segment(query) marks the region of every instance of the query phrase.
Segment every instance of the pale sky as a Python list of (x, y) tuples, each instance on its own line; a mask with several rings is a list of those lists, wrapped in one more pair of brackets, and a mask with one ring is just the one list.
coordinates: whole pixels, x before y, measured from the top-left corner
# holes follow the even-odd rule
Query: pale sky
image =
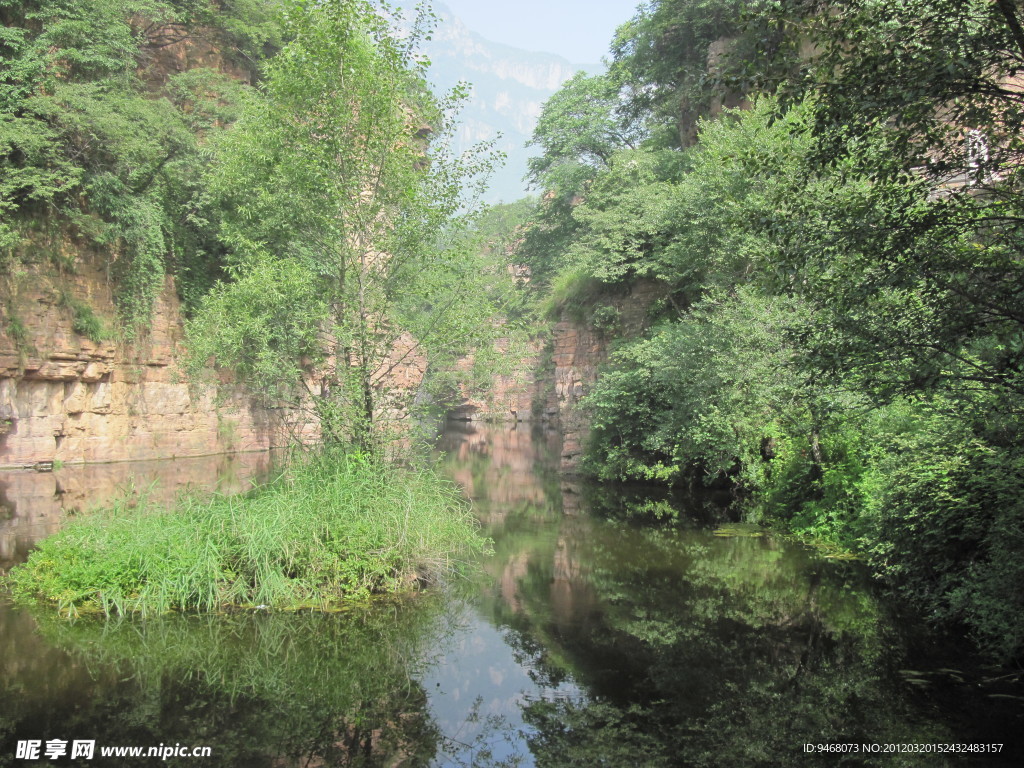
[(489, 40), (527, 50), (559, 54), (575, 64), (597, 64), (606, 55), (616, 28), (634, 15), (638, 0), (437, 0), (445, 5), (472, 30)]

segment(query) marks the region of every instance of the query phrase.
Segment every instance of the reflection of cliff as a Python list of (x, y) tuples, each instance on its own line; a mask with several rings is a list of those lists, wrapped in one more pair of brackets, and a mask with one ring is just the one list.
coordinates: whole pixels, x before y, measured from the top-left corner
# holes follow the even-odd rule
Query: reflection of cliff
[[(739, 526), (718, 532), (682, 523), (667, 525), (656, 513), (676, 508), (679, 518), (720, 521), (727, 513), (713, 513), (714, 497), (648, 497), (639, 489), (600, 498), (601, 490), (579, 486), (563, 498), (556, 441), (529, 443), (496, 430), (455, 425), (446, 445), (467, 464), (454, 467), (484, 508), (485, 531), (495, 538), (496, 555), (484, 564), (489, 576), (480, 605), (542, 693), (521, 702), (531, 752), (539, 766), (632, 765), (826, 766), (834, 764), (833, 755), (808, 756), (791, 745), (834, 742), (836, 732), (856, 742), (938, 742), (964, 731), (957, 720), (936, 714), (934, 700), (922, 701), (900, 675), (909, 668), (899, 637), (865, 583), (866, 575), (853, 563), (826, 561), (804, 546)], [(561, 696), (568, 682), (583, 695)], [(531, 463), (538, 478), (522, 474)], [(509, 455), (515, 450), (527, 452), (531, 459)]]
[(551, 429), (533, 430), (529, 424), (494, 427), (449, 421), (438, 447), (448, 455), (451, 467), (449, 474), (477, 504), (477, 511), (485, 525), (492, 525), (505, 518), (510, 511), (529, 505), (544, 506), (555, 502), (541, 480), (544, 474), (541, 470), (557, 444), (558, 435)]
[[(0, 706), (11, 706), (30, 697), (44, 698), (51, 697), (57, 700), (75, 699), (97, 682), (94, 676), (96, 672), (83, 663), (71, 660), (65, 652), (48, 644), (40, 642), (35, 621), (25, 612), (11, 610), (0, 604), (0, 677), (4, 682), (4, 696)], [(108, 683), (117, 678), (113, 675), (102, 675), (102, 679)]]
[[(831, 732), (909, 741), (937, 737), (940, 731), (909, 718), (907, 701), (894, 697), (879, 660), (880, 642), (875, 605), (855, 593), (839, 567), (828, 573), (802, 548), (763, 539), (717, 539), (705, 531), (651, 531), (593, 522), (572, 518), (575, 529), (560, 533), (553, 572), (533, 577), (534, 591), (522, 593), (522, 605), (511, 625), (518, 635), (512, 641), (538, 670), (538, 678), (557, 681), (568, 675), (590, 695), (584, 702), (538, 700), (527, 705), (523, 718), (539, 732), (530, 745), (540, 764), (554, 766), (595, 764), (688, 765), (807, 765), (806, 756), (765, 760), (766, 755), (790, 755), (789, 744), (822, 740)], [(744, 750), (752, 743), (770, 746), (757, 756)], [(729, 757), (708, 763), (701, 756)]]
[(594, 604), (594, 594), (588, 583), (588, 571), (578, 549), (575, 545), (578, 541), (576, 532), (564, 529), (576, 527), (573, 520), (566, 520), (557, 542), (552, 563), (552, 577), (550, 593), (550, 600), (556, 620), (560, 623), (585, 615)]
[[(971, 731), (957, 718), (936, 714), (935, 699), (923, 700), (903, 676), (916, 663), (904, 657), (900, 629), (892, 626), (855, 563), (826, 561), (806, 547), (741, 526), (721, 530), (664, 521), (671, 507), (681, 520), (720, 521), (728, 517), (711, 496), (650, 496), (639, 487), (618, 493), (560, 481), (558, 440), (527, 443), (519, 434), (455, 424), (446, 439), (449, 451), (467, 463), (454, 467), (484, 509), (485, 531), (495, 539), (496, 556), (483, 564), (489, 576), (480, 605), (542, 693), (521, 701), (530, 750), (538, 766), (629, 765), (829, 766), (833, 755), (807, 755), (792, 747), (807, 742), (834, 743), (836, 732), (856, 742), (941, 742)], [(566, 682), (583, 693), (565, 696)], [(907, 765), (932, 765), (925, 759)]]
[(65, 514), (89, 509), (126, 494), (136, 495), (143, 492), (156, 501), (171, 502), (183, 490), (190, 487), (205, 491), (212, 490), (227, 494), (244, 491), (270, 470), (272, 454), (267, 451), (172, 460), (65, 466), (52, 472), (18, 471), (0, 472), (0, 570), (22, 561), (33, 544), (58, 529)]
[(590, 581), (590, 569), (585, 558), (581, 557), (579, 519), (565, 518), (555, 536), (531, 540), (521, 551), (504, 553), (488, 570), (496, 576), (497, 596), (501, 602), (498, 613), (506, 617), (501, 621), (516, 626), (524, 622), (546, 627), (544, 631), (559, 634), (576, 632), (593, 619), (597, 604), (596, 594)]
[[(454, 422), (449, 424), (441, 446), (452, 459), (451, 475), (474, 501), (485, 532), (498, 542), (495, 556), (485, 566), (495, 579), (496, 597), (501, 601), (499, 611), (518, 615), (538, 600), (554, 607), (554, 621), (567, 627), (586, 618), (593, 608), (593, 593), (588, 584), (586, 568), (579, 556), (579, 543), (587, 538), (588, 518), (562, 514), (566, 498), (557, 476), (559, 436), (553, 431), (485, 427)], [(568, 494), (569, 503), (578, 504), (575, 494)]]

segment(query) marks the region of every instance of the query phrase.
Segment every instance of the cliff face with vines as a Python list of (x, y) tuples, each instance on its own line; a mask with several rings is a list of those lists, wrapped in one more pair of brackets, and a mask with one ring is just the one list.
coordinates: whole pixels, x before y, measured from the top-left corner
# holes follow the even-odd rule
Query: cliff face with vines
[[(130, 38), (139, 49), (118, 66), (125, 68), (117, 77), (132, 84), (124, 104), (60, 101), (65, 116), (36, 115), (36, 130), (54, 131), (51, 141), (64, 143), (89, 161), (75, 173), (85, 174), (46, 206), (29, 204), (24, 190), (11, 188), (8, 203), (21, 205), (19, 228), (0, 275), (0, 468), (182, 457), (261, 449), (319, 437), (316, 426), (296, 413), (258, 403), (224, 377), (215, 391), (191, 386), (180, 364), (184, 357), (184, 312), (181, 296), (193, 297), (218, 276), (217, 268), (181, 260), (181, 244), (217, 259), (216, 241), (189, 242), (188, 208), (174, 184), (188, 177), (204, 140), (231, 119), (232, 87), (243, 88), (254, 80), (250, 58), (221, 54), (226, 33), (183, 23), (148, 24), (132, 18)], [(601, 334), (568, 320), (557, 325), (552, 343), (523, 361), (520, 375), (497, 377), (486, 396), (465, 399), (452, 413), (457, 417), (509, 421), (560, 419), (566, 426), (566, 467), (573, 467), (585, 429), (573, 407), (605, 356), (607, 343)], [(426, 362), (400, 348), (413, 342), (402, 336), (392, 357), (410, 360), (390, 373), (388, 387), (408, 392), (420, 389)], [(106, 210), (97, 190), (114, 177), (122, 193), (117, 207)], [(92, 99), (86, 80), (99, 77), (70, 68), (65, 79), (83, 81), (82, 92)], [(81, 41), (80, 52), (103, 51), (103, 37)], [(164, 211), (158, 221), (134, 215), (143, 208)], [(122, 122), (103, 123), (109, 108), (123, 111)], [(152, 199), (146, 196), (165, 174), (167, 189)], [(161, 230), (155, 239), (140, 236), (140, 227)], [(139, 129), (150, 120), (168, 135)], [(2, 160), (13, 168), (23, 161), (13, 155)], [(140, 148), (131, 141), (140, 132), (148, 143)], [(56, 68), (71, 66), (63, 59), (56, 59)], [(44, 46), (33, 55), (48, 57)], [(32, 7), (50, 7), (42, 0)]]
[[(147, 459), (260, 449), (282, 444), (300, 427), (284, 413), (259, 406), (227, 381), (202, 393), (191, 387), (180, 369), (184, 320), (174, 276), (157, 271), (146, 322), (129, 334), (113, 332), (124, 318), (123, 286), (118, 286), (118, 270), (131, 248), (118, 240), (105, 246), (85, 235), (81, 225), (70, 224), (80, 207), (86, 225), (96, 213), (71, 200), (71, 213), (19, 212), (22, 237), (0, 272), (0, 459), (2, 468)], [(139, 46), (134, 58), (137, 81), (155, 104), (164, 104), (174, 76), (202, 69), (227, 82), (250, 83), (253, 73), (223, 55), (216, 41), (223, 31), (133, 18), (128, 23)], [(67, 23), (63, 16), (45, 17), (49, 5), (39, 3), (26, 5), (26, 19), (36, 14), (47, 24)], [(103, 50), (102, 35), (94, 40), (85, 32), (75, 51)], [(25, 61), (48, 54), (27, 47), (18, 53)], [(71, 66), (58, 56), (53, 67)], [(40, 83), (35, 85), (43, 95), (50, 92)], [(17, 13), (7, 22), (18, 25)]]

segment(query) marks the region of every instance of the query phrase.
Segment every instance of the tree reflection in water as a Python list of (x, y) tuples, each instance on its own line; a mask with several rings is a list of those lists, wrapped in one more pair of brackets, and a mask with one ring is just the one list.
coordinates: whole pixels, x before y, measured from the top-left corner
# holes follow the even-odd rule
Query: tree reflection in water
[[(520, 446), (512, 451), (498, 430), (469, 428), (452, 453), (455, 472), (483, 507), (486, 532), (495, 540), (496, 557), (486, 564), (490, 578), (481, 585), (480, 608), (505, 634), (519, 661), (541, 690), (522, 705), (522, 728), (536, 766), (832, 766), (841, 763), (834, 754), (805, 754), (804, 743), (929, 744), (976, 740), (1009, 742), (1013, 737), (1014, 711), (991, 709), (954, 671), (915, 672), (906, 636), (918, 631), (881, 602), (859, 563), (832, 561), (801, 545), (733, 525), (726, 536), (714, 536), (714, 524), (731, 518), (719, 500), (698, 495), (680, 499), (642, 489), (612, 489), (567, 483), (550, 469), (557, 459), (548, 442), (535, 443), (527, 462)], [(930, 754), (853, 756), (847, 764), (926, 766), (973, 763)], [(1015, 765), (1020, 753), (1009, 743), (1002, 757), (986, 755), (973, 764)], [(952, 701), (966, 694), (978, 709), (963, 719)], [(568, 682), (578, 686), (581, 696), (555, 695)]]
[[(422, 596), (336, 613), (171, 616), (143, 621), (80, 620), (72, 623), (47, 615), (38, 617), (40, 631), (47, 642), (68, 652), (74, 662), (95, 672), (90, 686), (80, 679), (76, 696), (55, 702), (51, 685), (38, 687), (42, 695), (34, 702), (31, 685), (24, 686), (8, 738), (99, 738), (103, 744), (150, 745), (179, 743), (212, 746), (213, 757), (203, 764), (245, 766), (427, 766), (436, 754), (439, 734), (426, 708), (427, 696), (417, 680), (447, 632), (439, 599)], [(50, 673), (67, 675), (69, 666), (49, 665)]]
[[(737, 526), (713, 533), (731, 514), (714, 499), (659, 496), (646, 489), (619, 492), (568, 482), (558, 474), (558, 439), (531, 440), (528, 430), (468, 428), (446, 435), (444, 465), (472, 497), (496, 552), (460, 590), (362, 606), (334, 614), (174, 616), (144, 621), (65, 620), (0, 605), (0, 676), (9, 695), (0, 698), (0, 766), (11, 760), (17, 739), (96, 738), (109, 745), (208, 744), (215, 754), (202, 765), (248, 768), (301, 766), (646, 767), (677, 766), (751, 767), (862, 765), (917, 766), (1020, 765), (1021, 693), (1002, 675), (968, 670), (935, 652), (932, 638), (880, 599), (857, 562), (829, 561), (804, 546)], [(952, 759), (935, 754), (857, 755), (805, 754), (804, 743), (920, 743), (1007, 742), (1003, 753)]]
[[(524, 720), (537, 731), (529, 745), (541, 766), (641, 764), (647, 766), (703, 765), (722, 766), (836, 765), (835, 755), (804, 755), (803, 743), (951, 741), (951, 735), (941, 724), (928, 722), (908, 702), (907, 689), (890, 666), (896, 657), (876, 604), (842, 568), (816, 570), (812, 559), (767, 540), (744, 538), (716, 540), (700, 532), (619, 530), (615, 537), (591, 536), (578, 557), (591, 563), (589, 585), (596, 608), (566, 632), (566, 617), (545, 616), (539, 603), (524, 634), (544, 633), (546, 652), (537, 664), (559, 660), (563, 669), (549, 673), (553, 678), (568, 673), (589, 692), (586, 701), (535, 701), (526, 708)], [(935, 765), (920, 756), (904, 764)]]

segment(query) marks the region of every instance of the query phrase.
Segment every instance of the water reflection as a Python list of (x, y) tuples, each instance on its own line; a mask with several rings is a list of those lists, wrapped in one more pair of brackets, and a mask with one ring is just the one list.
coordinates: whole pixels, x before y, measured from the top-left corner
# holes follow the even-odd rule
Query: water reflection
[(594, 530), (577, 555), (589, 563), (597, 610), (567, 633), (548, 602), (536, 598), (522, 632), (535, 647), (538, 627), (544, 629), (544, 657), (555, 660), (556, 674), (571, 674), (591, 695), (586, 702), (539, 703), (528, 710), (525, 719), (539, 732), (530, 744), (541, 765), (574, 765), (601, 758), (614, 765), (640, 755), (642, 765), (835, 765), (833, 756), (811, 760), (799, 750), (801, 744), (841, 741), (941, 741), (951, 736), (942, 726), (915, 722), (899, 691), (891, 689), (887, 641), (877, 607), (846, 573), (820, 569), (804, 554), (762, 539), (714, 539), (701, 532), (653, 533), (617, 528)]
[(95, 738), (107, 744), (207, 744), (216, 749), (206, 766), (661, 766), (834, 766), (836, 756), (803, 753), (804, 743), (894, 743), (1005, 742), (1004, 753), (956, 758), (913, 754), (849, 757), (844, 764), (900, 766), (1019, 765), (1021, 756), (1019, 687), (998, 688), (919, 643), (916, 625), (892, 614), (855, 563), (827, 561), (802, 545), (733, 527), (731, 536), (714, 536), (715, 525), (732, 517), (722, 500), (703, 496), (672, 498), (639, 488), (612, 493), (560, 478), (556, 435), (461, 426), (444, 435), (442, 465), (473, 499), (495, 551), (471, 582), (446, 592), (323, 615), (168, 616), (159, 620), (67, 623), (50, 615), (0, 606), (0, 670), (10, 695), (0, 698), (0, 766), (10, 762), (16, 739)]
[(857, 563), (827, 561), (802, 545), (736, 528), (733, 536), (715, 536), (707, 523), (731, 519), (723, 500), (699, 496), (675, 499), (630, 489), (614, 493), (561, 481), (552, 471), (551, 442), (543, 438), (528, 447), (522, 436), (471, 427), (466, 434), (448, 434), (451, 472), (482, 505), (486, 531), (495, 539), (495, 557), (488, 562), (475, 607), (496, 628), (529, 678), (518, 711), (506, 714), (529, 750), (523, 764), (547, 766), (776, 766), (837, 765), (836, 755), (804, 754), (804, 743), (942, 743), (983, 740), (1008, 743), (1002, 755), (948, 757), (935, 755), (860, 756), (847, 762), (862, 765), (1016, 765), (1020, 759), (1020, 705), (994, 706), (992, 688), (980, 695), (977, 675), (972, 682), (937, 658), (923, 659), (908, 651), (906, 636), (915, 632), (880, 601)]
[(182, 744), (211, 746), (214, 755), (203, 764), (242, 766), (294, 766), (329, 765), (362, 766), (425, 765), (435, 756), (439, 733), (427, 709), (426, 693), (417, 680), (448, 632), (438, 599), (423, 596), (339, 614), (180, 616), (144, 621), (81, 620), (72, 623), (47, 615), (37, 617), (34, 629), (23, 612), (15, 619), (21, 627), (2, 627), (23, 637), (41, 636), (47, 654), (39, 664), (10, 663), (6, 654), (2, 670), (13, 694), (0, 701), (0, 735), (5, 746), (19, 739), (97, 739), (99, 745), (133, 745)]

